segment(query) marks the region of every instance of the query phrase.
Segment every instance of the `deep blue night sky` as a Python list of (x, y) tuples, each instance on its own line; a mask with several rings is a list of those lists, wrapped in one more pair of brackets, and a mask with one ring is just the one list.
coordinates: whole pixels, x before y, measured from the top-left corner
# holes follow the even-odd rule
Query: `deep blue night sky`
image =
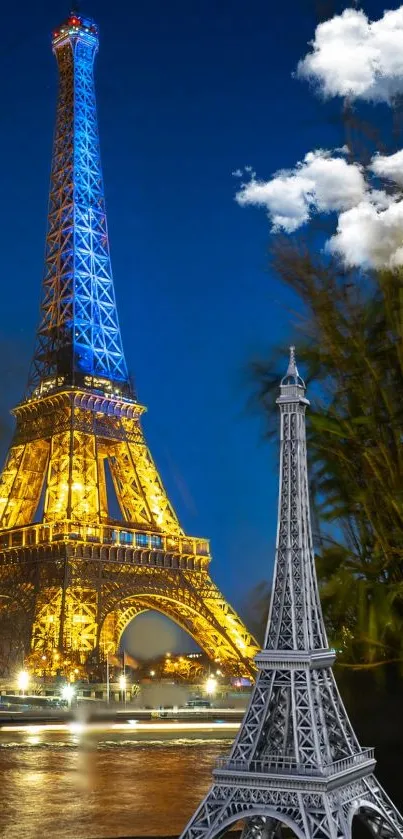
[[(101, 43), (96, 69), (98, 106), (113, 269), (126, 357), (137, 386), (139, 400), (148, 406), (145, 433), (170, 495), (188, 532), (211, 537), (214, 557), (212, 576), (237, 607), (248, 589), (271, 574), (275, 534), (277, 495), (277, 451), (262, 439), (262, 422), (247, 409), (249, 391), (245, 368), (251, 357), (266, 353), (271, 343), (283, 340), (286, 354), (292, 317), (285, 292), (266, 268), (268, 225), (263, 212), (239, 208), (233, 199), (237, 184), (230, 172), (250, 163), (262, 177), (284, 166), (291, 166), (309, 150), (339, 142), (340, 129), (304, 83), (291, 78), (298, 59), (304, 55), (318, 19), (315, 0), (286, 0), (282, 3), (233, 0), (140, 0), (134, 3), (89, 0), (81, 9), (99, 22)], [(19, 0), (18, 15), (9, 3), (2, 10), (3, 45), (0, 57), (2, 130), (0, 136), (2, 196), (0, 218), (2, 240), (1, 415), (7, 423), (7, 412), (23, 394), (37, 321), (46, 225), (47, 198), (57, 82), (56, 64), (50, 48), (50, 33), (70, 11), (62, 0), (44, 0), (39, 4)], [(364, 4), (366, 12), (378, 17), (385, 6), (376, 2)], [(330, 14), (344, 6), (329, 3)]]

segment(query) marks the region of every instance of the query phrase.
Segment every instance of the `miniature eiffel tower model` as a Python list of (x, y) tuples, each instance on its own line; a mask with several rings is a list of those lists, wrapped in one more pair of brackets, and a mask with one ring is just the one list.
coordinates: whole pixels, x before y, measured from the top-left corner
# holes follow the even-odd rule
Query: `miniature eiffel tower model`
[(336, 653), (328, 645), (321, 609), (315, 568), (309, 506), (305, 427), (305, 410), (309, 403), (305, 396), (305, 384), (299, 376), (292, 347), (289, 366), (280, 388), (281, 444), (279, 507), (276, 559), (270, 611), (264, 647), (255, 659), (259, 673), (249, 706), (229, 757), (222, 759), (214, 772), (214, 783), (182, 835), (182, 839), (208, 839), (224, 833), (231, 824), (243, 819), (243, 838), (266, 839), (281, 835), (281, 826), (287, 826), (301, 839), (350, 839), (353, 815), (358, 814), (374, 835), (386, 839), (403, 836), (403, 819), (373, 775), (375, 764), (373, 749), (363, 749), (359, 744), (340, 697), (332, 671)]

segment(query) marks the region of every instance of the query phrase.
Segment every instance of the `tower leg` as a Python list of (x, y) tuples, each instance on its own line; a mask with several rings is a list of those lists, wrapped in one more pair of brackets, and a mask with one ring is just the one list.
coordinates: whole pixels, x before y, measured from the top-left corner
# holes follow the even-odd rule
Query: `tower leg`
[(364, 823), (375, 837), (381, 837), (381, 839), (402, 839), (403, 835), (403, 817), (395, 807), (373, 774), (361, 782), (362, 788), (350, 813), (350, 824), (355, 814)]

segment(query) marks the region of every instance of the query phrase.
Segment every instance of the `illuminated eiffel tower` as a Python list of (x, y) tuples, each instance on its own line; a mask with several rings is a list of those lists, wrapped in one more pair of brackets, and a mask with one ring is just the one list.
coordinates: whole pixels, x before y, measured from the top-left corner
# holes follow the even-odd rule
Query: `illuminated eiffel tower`
[[(15, 410), (16, 430), (0, 482), (0, 616), (26, 616), (32, 652), (46, 659), (49, 672), (57, 672), (62, 654), (84, 663), (115, 651), (128, 621), (144, 610), (156, 609), (168, 616), (192, 635), (203, 650), (229, 672), (250, 675), (256, 643), (209, 576), (209, 541), (185, 535), (169, 500), (143, 436), (140, 419), (145, 409), (138, 403), (129, 377), (122, 346), (112, 279), (99, 144), (93, 72), (94, 58), (98, 48), (98, 31), (95, 23), (74, 12), (53, 35), (53, 48), (59, 68), (59, 88), (52, 164), (41, 316), (26, 398)], [(119, 521), (112, 520), (108, 506), (108, 481), (112, 482), (122, 515)]]
[(292, 831), (300, 839), (350, 839), (353, 816), (358, 815), (374, 836), (383, 839), (403, 839), (403, 819), (374, 776), (375, 761), (373, 751), (360, 746), (344, 707), (331, 669), (335, 659), (335, 651), (329, 648), (319, 600), (310, 519), (305, 430), (305, 409), (309, 404), (305, 394), (305, 384), (299, 375), (292, 347), (289, 366), (282, 381), (278, 401), (281, 419), (280, 483), (276, 560), (269, 617), (264, 647), (256, 657), (259, 672), (250, 703), (229, 756), (220, 760), (213, 774), (213, 784), (180, 839), (212, 839), (223, 835), (236, 822), (243, 821), (242, 839), (281, 839), (283, 827)]

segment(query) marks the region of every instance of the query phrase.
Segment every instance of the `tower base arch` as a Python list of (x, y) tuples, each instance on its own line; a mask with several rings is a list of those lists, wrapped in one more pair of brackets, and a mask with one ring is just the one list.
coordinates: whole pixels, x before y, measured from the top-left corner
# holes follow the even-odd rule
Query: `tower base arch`
[[(0, 595), (10, 593), (12, 580), (13, 600), (23, 600), (29, 628), (32, 655), (46, 656), (50, 673), (58, 671), (58, 663), (65, 654), (72, 656), (85, 667), (87, 662), (102, 661), (108, 653), (116, 652), (124, 628), (139, 610), (155, 609), (174, 621), (193, 637), (202, 650), (213, 660), (218, 660), (224, 672), (235, 675), (254, 676), (253, 660), (257, 647), (255, 640), (209, 576), (208, 557), (195, 553), (191, 555), (168, 549), (168, 538), (160, 537), (159, 549), (149, 550), (121, 544), (118, 528), (113, 531), (117, 544), (104, 544), (105, 531), (110, 539), (111, 528), (77, 526), (61, 534), (61, 540), (54, 542), (52, 528), (47, 528), (48, 545), (29, 545), (29, 533), (25, 534), (26, 543), (17, 551), (0, 550)], [(80, 535), (84, 541), (65, 541), (65, 536)], [(30, 528), (37, 537), (38, 525)], [(180, 540), (176, 539), (176, 548), (180, 547)], [(150, 537), (142, 533), (142, 539)]]

